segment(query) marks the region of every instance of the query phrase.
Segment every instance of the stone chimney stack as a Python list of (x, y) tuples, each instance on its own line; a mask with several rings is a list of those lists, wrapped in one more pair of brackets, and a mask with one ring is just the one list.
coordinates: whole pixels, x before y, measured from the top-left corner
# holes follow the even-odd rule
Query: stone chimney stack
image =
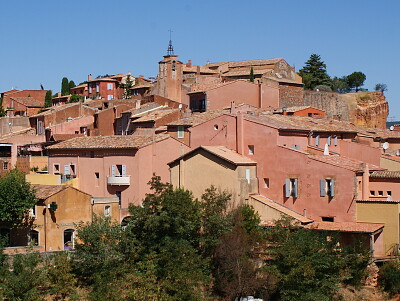
[(92, 74), (89, 74), (88, 77), (88, 81), (91, 81), (92, 79)]
[(186, 65), (187, 67), (191, 67), (192, 65), (192, 60), (188, 60), (188, 61)]

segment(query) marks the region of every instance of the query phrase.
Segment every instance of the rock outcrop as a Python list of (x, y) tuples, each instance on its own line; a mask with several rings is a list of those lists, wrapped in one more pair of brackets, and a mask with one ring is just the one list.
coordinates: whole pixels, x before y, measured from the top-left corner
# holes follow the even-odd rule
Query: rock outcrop
[(389, 111), (388, 104), (382, 92), (377, 91), (375, 92), (364, 92), (341, 94), (341, 98), (346, 102), (349, 108), (349, 113), (350, 121), (359, 126), (382, 128), (386, 128), (386, 122)]

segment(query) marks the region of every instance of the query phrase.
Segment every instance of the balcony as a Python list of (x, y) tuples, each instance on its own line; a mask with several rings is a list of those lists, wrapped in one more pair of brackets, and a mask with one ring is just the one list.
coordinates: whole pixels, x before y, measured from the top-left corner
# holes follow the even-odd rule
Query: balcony
[(130, 176), (111, 176), (107, 177), (107, 184), (110, 185), (122, 186), (123, 185), (130, 185)]

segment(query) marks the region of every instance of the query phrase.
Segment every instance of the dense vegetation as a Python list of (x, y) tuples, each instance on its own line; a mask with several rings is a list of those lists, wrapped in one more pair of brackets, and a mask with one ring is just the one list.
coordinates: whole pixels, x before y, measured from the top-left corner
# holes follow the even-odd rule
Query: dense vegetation
[(336, 237), (327, 235), (327, 233), (301, 228), (289, 220), (279, 220), (274, 228), (259, 228), (260, 219), (251, 206), (243, 205), (228, 211), (230, 195), (213, 187), (206, 190), (200, 201), (193, 198), (191, 192), (181, 189), (175, 189), (169, 184), (162, 183), (158, 177), (154, 177), (150, 183), (152, 191), (145, 199), (142, 206), (130, 206), (131, 217), (124, 227), (106, 218), (95, 217), (93, 222), (79, 226), (75, 252), (67, 253), (62, 252), (45, 259), (34, 253), (14, 257), (12, 263), (5, 261), (6, 257), (0, 257), (0, 299), (13, 300), (39, 300), (49, 295), (55, 300), (178, 300), (233, 300), (237, 297), (250, 295), (267, 300), (332, 300), (341, 284), (359, 285), (365, 275), (364, 271), (369, 259), (369, 254), (362, 251), (355, 245), (350, 248), (341, 247)]

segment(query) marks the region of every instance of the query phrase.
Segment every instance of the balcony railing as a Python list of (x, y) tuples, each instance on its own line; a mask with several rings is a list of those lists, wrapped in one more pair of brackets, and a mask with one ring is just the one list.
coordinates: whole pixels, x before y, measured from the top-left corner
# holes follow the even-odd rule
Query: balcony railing
[(108, 177), (107, 178), (107, 184), (110, 185), (115, 185), (119, 186), (126, 185), (130, 185), (130, 176), (110, 176)]

